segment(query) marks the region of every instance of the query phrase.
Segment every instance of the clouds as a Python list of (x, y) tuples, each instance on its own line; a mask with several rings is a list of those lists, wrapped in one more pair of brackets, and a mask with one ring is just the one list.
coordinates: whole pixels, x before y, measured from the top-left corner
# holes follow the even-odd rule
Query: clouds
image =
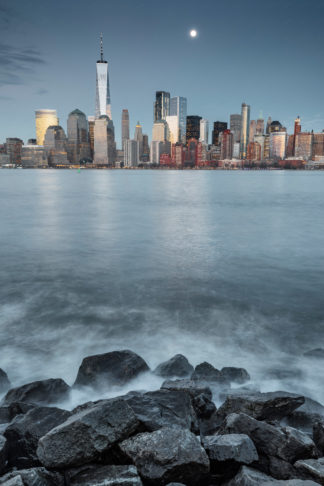
[[(18, 48), (2, 42), (0, 42), (0, 86), (13, 85), (22, 85), (28, 83), (28, 78), (34, 74), (38, 68), (45, 64), (45, 61), (39, 51), (31, 47), (23, 48)], [(1, 5), (0, 10), (1, 12)]]

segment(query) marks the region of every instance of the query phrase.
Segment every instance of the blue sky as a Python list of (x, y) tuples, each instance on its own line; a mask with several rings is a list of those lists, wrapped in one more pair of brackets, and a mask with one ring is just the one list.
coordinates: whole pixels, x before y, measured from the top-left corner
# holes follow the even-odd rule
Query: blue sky
[[(132, 134), (138, 119), (142, 123), (144, 132), (151, 136), (154, 94), (156, 90), (167, 90), (174, 96), (185, 96), (188, 100), (188, 114), (203, 116), (210, 121), (228, 121), (230, 113), (238, 113), (243, 101), (251, 105), (251, 118), (257, 118), (261, 110), (265, 118), (277, 119), (290, 130), (297, 115), (302, 116), (302, 129), (320, 131), (324, 128), (324, 99), (323, 95), (324, 63), (322, 58), (324, 35), (324, 0), (233, 0), (229, 2), (214, 0), (163, 0), (85, 0), (32, 0), (28, 2), (20, 0), (0, 0), (0, 144), (7, 137), (17, 136), (26, 140), (35, 136), (34, 110), (41, 108), (56, 108), (64, 130), (68, 113), (77, 107), (89, 115), (94, 114), (95, 94), (95, 63), (99, 55), (99, 34), (103, 31), (105, 57), (109, 63), (112, 109), (117, 141), (120, 140), (121, 111), (124, 107), (129, 109)], [(200, 35), (195, 39), (189, 38), (188, 31), (195, 27)]]

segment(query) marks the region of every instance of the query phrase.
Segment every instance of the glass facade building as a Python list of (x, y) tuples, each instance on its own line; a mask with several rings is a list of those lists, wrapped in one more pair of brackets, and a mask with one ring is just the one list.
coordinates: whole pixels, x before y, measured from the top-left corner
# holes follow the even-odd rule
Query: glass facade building
[(68, 148), (68, 158), (71, 163), (79, 163), (81, 160), (90, 159), (91, 157), (88, 124), (86, 116), (82, 111), (76, 109), (69, 114), (67, 124)]
[(227, 122), (215, 121), (217, 122), (214, 122), (212, 134), (212, 144), (216, 146), (220, 145), (219, 144), (219, 135), (226, 130), (227, 130)]
[(123, 109), (122, 112), (122, 150), (124, 147), (125, 141), (130, 139), (129, 119), (129, 113), (127, 109)]
[(59, 123), (56, 110), (48, 109), (41, 109), (35, 111), (36, 132), (36, 136), (37, 144), (43, 146), (46, 132), (48, 127), (58, 125)]
[(187, 107), (187, 100), (185, 97), (181, 97), (172, 97), (170, 101), (170, 116), (178, 116), (179, 132), (179, 142), (185, 144), (186, 140), (186, 129)]
[(112, 120), (111, 108), (110, 89), (109, 85), (108, 62), (104, 60), (103, 53), (103, 45), (102, 34), (100, 40), (100, 60), (97, 61), (96, 66), (96, 102), (95, 115), (97, 119), (101, 116), (106, 115)]
[(187, 143), (189, 139), (196, 139), (198, 142), (200, 135), (200, 120), (203, 118), (199, 116), (187, 116), (186, 123), (186, 139)]
[(241, 125), (240, 146), (240, 158), (242, 159), (246, 159), (247, 153), (247, 147), (249, 140), (249, 136), (250, 114), (250, 106), (244, 103), (242, 103), (241, 118)]
[(158, 122), (166, 119), (166, 117), (170, 115), (170, 93), (163, 91), (157, 91), (156, 94), (156, 99), (154, 105), (154, 122)]
[(204, 143), (207, 144), (208, 144), (209, 127), (209, 123), (208, 120), (204, 119), (201, 119), (200, 122), (200, 134), (199, 141)]

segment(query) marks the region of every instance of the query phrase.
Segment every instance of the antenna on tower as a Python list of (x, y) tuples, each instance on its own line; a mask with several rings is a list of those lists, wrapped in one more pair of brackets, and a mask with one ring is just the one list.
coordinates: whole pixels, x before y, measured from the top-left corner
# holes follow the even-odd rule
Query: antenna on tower
[(102, 63), (104, 59), (103, 58), (103, 35), (101, 32), (100, 37), (100, 49), (101, 61)]

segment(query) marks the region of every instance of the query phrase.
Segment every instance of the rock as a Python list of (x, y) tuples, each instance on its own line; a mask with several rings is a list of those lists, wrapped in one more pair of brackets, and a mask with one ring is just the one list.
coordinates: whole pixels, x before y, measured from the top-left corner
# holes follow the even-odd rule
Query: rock
[(4, 398), (3, 403), (5, 405), (11, 404), (14, 402), (21, 402), (39, 404), (48, 404), (55, 403), (67, 399), (71, 388), (61, 379), (47, 379), (26, 384), (22, 386), (10, 389)]
[(11, 422), (14, 418), (16, 416), (20, 414), (24, 414), (37, 406), (33, 404), (29, 404), (21, 402), (14, 402), (8, 405), (0, 406), (0, 424), (7, 424)]
[(258, 420), (275, 420), (287, 416), (304, 403), (304, 398), (305, 397), (290, 393), (277, 391), (279, 392), (260, 393), (250, 394), (229, 395), (222, 406), (218, 410), (218, 414), (221, 416), (225, 416), (231, 413), (237, 413), (242, 412)]
[(185, 379), (180, 380), (168, 380), (163, 382), (161, 388), (162, 389), (177, 391), (182, 391), (188, 393), (191, 397), (195, 397), (201, 394), (205, 395), (210, 399), (212, 398), (212, 394), (211, 390), (206, 382), (202, 382)]
[(313, 439), (315, 444), (321, 455), (324, 455), (324, 422), (323, 420), (321, 421), (317, 421), (313, 426)]
[(4, 393), (5, 392), (9, 389), (11, 384), (6, 373), (0, 367), (0, 393)]
[(305, 401), (303, 405), (299, 407), (298, 411), (303, 411), (309, 413), (318, 414), (323, 416), (324, 418), (324, 406), (320, 403), (308, 397), (305, 397)]
[(41, 468), (37, 468), (15, 471), (11, 472), (0, 478), (0, 485), (7, 486), (64, 486), (64, 479), (62, 475), (56, 472), (52, 472), (48, 471), (44, 468), (40, 467)]
[(95, 462), (102, 459), (106, 455), (110, 453), (111, 449), (117, 442), (125, 439), (135, 432), (139, 426), (139, 422), (130, 406), (123, 399), (112, 399), (101, 402), (96, 405), (76, 414), (71, 416), (68, 420), (53, 429), (40, 439), (37, 451), (38, 458), (45, 467), (52, 468), (64, 468), (81, 465), (86, 463)]
[(131, 393), (122, 397), (132, 409), (141, 424), (142, 431), (146, 431), (150, 432), (161, 428), (167, 426), (177, 425), (188, 429), (194, 432), (198, 432), (198, 424), (196, 414), (192, 404), (190, 394), (181, 392), (182, 391), (162, 390), (144, 393)]
[(78, 373), (74, 386), (91, 386), (96, 387), (110, 385), (123, 385), (135, 378), (140, 374), (144, 372), (149, 371), (149, 367), (143, 359), (135, 353), (129, 350), (120, 350), (98, 355), (91, 356), (84, 358), (80, 367)]
[(251, 468), (244, 466), (243, 465), (239, 472), (226, 486), (288, 486), (317, 486), (313, 481), (307, 481), (295, 479), (291, 480), (278, 480), (271, 477), (263, 473)]
[(186, 357), (180, 354), (178, 354), (168, 360), (158, 365), (156, 369), (154, 370), (154, 374), (166, 378), (178, 377), (181, 378), (190, 376), (194, 370), (193, 366), (189, 362)]
[(229, 367), (225, 367), (221, 369), (220, 373), (221, 377), (224, 381), (242, 384), (248, 381), (250, 381), (250, 376), (248, 372), (243, 368)]
[(189, 431), (185, 429), (177, 427), (167, 427), (151, 433), (143, 433), (122, 442), (119, 447), (123, 454), (134, 463), (138, 470), (140, 475), (144, 481), (151, 485), (164, 485), (170, 482), (182, 482), (188, 485), (199, 485), (204, 477), (209, 471), (209, 461), (206, 453), (202, 447), (198, 438)]
[(318, 414), (309, 413), (302, 411), (298, 409), (291, 414), (286, 417), (281, 421), (281, 425), (287, 425), (294, 428), (301, 430), (306, 433), (312, 434), (313, 427), (317, 422), (321, 422), (323, 420), (323, 416)]
[(194, 371), (191, 376), (191, 380), (211, 382), (212, 383), (226, 383), (226, 381), (219, 370), (214, 367), (209, 363), (207, 362), (203, 362), (195, 367)]
[(295, 468), (302, 474), (302, 476), (308, 479), (313, 479), (315, 482), (324, 485), (324, 458), (319, 459), (315, 459), (301, 460), (294, 464)]
[(168, 483), (167, 486), (186, 486), (182, 483), (174, 482), (170, 483)]
[(211, 417), (216, 411), (216, 407), (214, 403), (210, 399), (210, 398), (203, 393), (201, 394), (196, 396), (192, 398), (192, 402), (193, 406), (198, 418), (207, 419)]
[(0, 435), (0, 474), (5, 470), (7, 463), (7, 442), (4, 436)]
[(229, 434), (225, 435), (207, 436), (202, 439), (203, 446), (206, 451), (211, 463), (217, 462), (233, 461), (242, 464), (250, 464), (258, 460), (258, 453), (251, 439), (246, 434)]
[(218, 416), (216, 411), (208, 418), (200, 418), (198, 419), (200, 435), (203, 436), (213, 435), (217, 433), (220, 427), (223, 422), (223, 419)]
[(71, 416), (71, 412), (52, 407), (38, 407), (30, 410), (24, 415), (20, 415), (16, 416), (12, 423), (8, 426), (4, 433), (7, 440), (8, 458), (8, 465), (11, 467), (26, 468), (40, 465), (36, 452), (39, 439), (52, 429), (66, 420)]
[(73, 486), (142, 486), (142, 482), (135, 467), (131, 465), (96, 465), (88, 465), (82, 466), (76, 469), (69, 470), (67, 474), (68, 478), (68, 485)]
[(306, 358), (311, 358), (324, 359), (324, 349), (322, 348), (314, 348), (316, 349), (312, 349), (304, 353), (303, 356), (308, 357)]

